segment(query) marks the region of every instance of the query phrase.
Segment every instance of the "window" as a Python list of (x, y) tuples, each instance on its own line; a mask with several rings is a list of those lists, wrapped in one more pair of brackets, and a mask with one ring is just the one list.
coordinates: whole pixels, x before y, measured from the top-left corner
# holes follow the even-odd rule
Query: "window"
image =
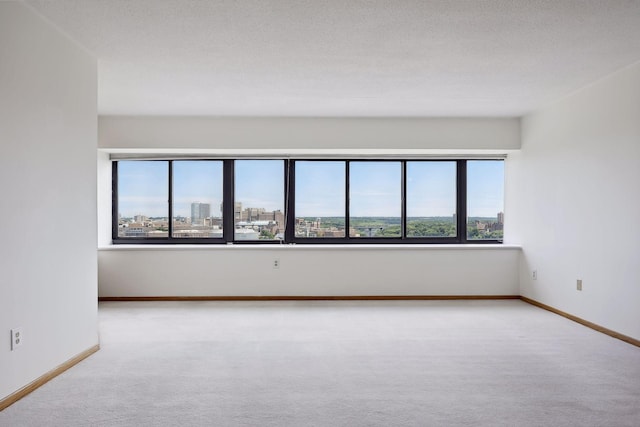
[(284, 210), (284, 162), (280, 160), (236, 160), (234, 165), (235, 171), (234, 229), (234, 240), (284, 240), (285, 221)]
[(349, 211), (350, 221), (349, 236), (358, 238), (385, 237), (401, 237), (402, 233), (401, 217), (402, 203), (402, 171), (400, 162), (368, 161), (351, 161), (349, 165)]
[(295, 237), (304, 238), (345, 238), (345, 173), (346, 163), (342, 161), (296, 161), (295, 169)]
[(503, 240), (504, 214), (504, 170), (503, 161), (480, 160), (482, 161), (467, 161), (467, 210), (468, 214), (467, 221), (467, 240)]
[(121, 161), (118, 168), (117, 185), (118, 192), (117, 233), (117, 238), (129, 239), (140, 238), (149, 239), (166, 238), (168, 234), (168, 161)]
[(173, 181), (172, 214), (172, 237), (193, 239), (198, 238), (222, 238), (223, 230), (222, 204), (223, 194), (223, 165), (221, 161), (214, 161), (199, 160), (195, 161), (172, 161), (173, 170), (172, 177)]
[(295, 243), (494, 243), (502, 241), (504, 220), (504, 162), (500, 160), (474, 160), (312, 159), (243, 159), (203, 160), (122, 160), (113, 162), (113, 243), (258, 243), (262, 244)]
[(457, 234), (456, 201), (457, 203), (456, 162), (452, 161), (413, 161), (407, 162), (406, 171), (407, 205), (407, 218), (406, 225), (408, 238), (431, 237), (455, 237)]

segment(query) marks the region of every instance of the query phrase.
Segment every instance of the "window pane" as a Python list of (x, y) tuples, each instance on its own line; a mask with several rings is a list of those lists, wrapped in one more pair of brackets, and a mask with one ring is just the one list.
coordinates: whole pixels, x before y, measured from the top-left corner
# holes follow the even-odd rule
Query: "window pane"
[(467, 208), (468, 212), (467, 221), (467, 238), (473, 240), (502, 240), (503, 236), (504, 214), (504, 161), (467, 161)]
[(179, 238), (223, 238), (222, 215), (223, 161), (173, 161), (173, 228), (172, 237)]
[(118, 180), (117, 184), (118, 194), (118, 237), (127, 238), (168, 238), (168, 161), (118, 161)]
[(345, 238), (345, 161), (296, 161), (295, 166), (295, 237), (324, 238)]
[(407, 237), (456, 237), (456, 162), (450, 161), (439, 161), (435, 162), (424, 161), (422, 162), (407, 162), (407, 180), (406, 184), (407, 194)]
[(235, 165), (235, 175), (234, 240), (284, 240), (284, 162), (280, 160), (236, 160)]
[(401, 162), (350, 162), (350, 228), (349, 233), (350, 237), (401, 237)]

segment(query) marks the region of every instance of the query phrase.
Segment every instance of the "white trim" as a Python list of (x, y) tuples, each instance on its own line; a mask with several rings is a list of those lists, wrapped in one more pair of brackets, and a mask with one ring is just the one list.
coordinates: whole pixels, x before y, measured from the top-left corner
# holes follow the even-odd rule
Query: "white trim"
[(98, 248), (98, 251), (185, 251), (200, 250), (204, 251), (215, 250), (264, 250), (268, 251), (277, 250), (392, 250), (506, 250), (521, 250), (521, 245), (505, 244), (412, 244), (408, 243), (406, 244), (263, 244), (214, 244), (206, 245), (156, 244), (131, 245), (127, 244), (103, 246)]
[(423, 159), (427, 160), (440, 159), (462, 160), (467, 159), (494, 159), (498, 160), (507, 158), (508, 150), (388, 150), (384, 149), (366, 150), (335, 149), (327, 150), (284, 150), (222, 149), (200, 150), (173, 150), (169, 149), (151, 150), (115, 149), (117, 150), (99, 150), (110, 154), (110, 160), (160, 160), (211, 159), (245, 159), (249, 158), (266, 159), (334, 159), (347, 160), (351, 159), (414, 160)]

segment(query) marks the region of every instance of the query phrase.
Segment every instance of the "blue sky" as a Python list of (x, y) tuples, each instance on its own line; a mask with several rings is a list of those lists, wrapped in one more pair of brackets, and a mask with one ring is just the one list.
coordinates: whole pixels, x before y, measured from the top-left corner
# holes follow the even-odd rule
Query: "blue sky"
[[(352, 216), (400, 216), (401, 192), (401, 170), (399, 162), (354, 162), (350, 163), (350, 211)], [(296, 215), (311, 217), (344, 216), (345, 174), (345, 163), (338, 161), (297, 161), (296, 166)], [(148, 216), (167, 216), (167, 193), (168, 167), (166, 161), (120, 161), (118, 168), (119, 212), (126, 217), (141, 214)], [(407, 216), (451, 216), (455, 210), (455, 162), (451, 161), (407, 162)], [(210, 203), (212, 216), (220, 216), (220, 205), (222, 201), (222, 161), (174, 161), (174, 215), (189, 216), (191, 202)], [(236, 201), (242, 202), (243, 207), (261, 207), (269, 210), (284, 210), (284, 186), (282, 181), (284, 164), (283, 160), (239, 160), (235, 162), (236, 181)], [(504, 187), (503, 161), (468, 161), (468, 215), (495, 217), (497, 212), (503, 211)]]
[(167, 216), (167, 196), (168, 170), (167, 163), (163, 161), (119, 161), (118, 166), (118, 209), (120, 214), (125, 217), (130, 217), (139, 214), (150, 216)]
[(467, 187), (468, 199), (467, 204), (468, 216), (495, 217), (498, 212), (504, 212), (504, 161), (467, 161)]
[(247, 207), (260, 208), (264, 208), (268, 211), (280, 210), (284, 212), (284, 184), (283, 180), (284, 172), (284, 162), (281, 160), (236, 160), (235, 165), (235, 201), (242, 203), (243, 209)]
[(401, 217), (401, 164), (397, 162), (350, 162), (350, 216), (355, 217), (376, 216)]
[(191, 203), (195, 202), (206, 203), (210, 204), (210, 214), (213, 216), (220, 216), (220, 208), (223, 197), (223, 165), (222, 161), (174, 161), (173, 166), (174, 216), (180, 216), (189, 217), (191, 214)]
[[(128, 217), (139, 214), (164, 217), (168, 216), (168, 165), (166, 161), (120, 161), (118, 165), (118, 193), (119, 211), (123, 216)], [(211, 215), (219, 215), (219, 207), (222, 200), (222, 161), (177, 161), (173, 163), (174, 169), (174, 215), (189, 217), (191, 202), (211, 203)]]
[(296, 216), (313, 217), (344, 216), (345, 210), (345, 167), (344, 162), (334, 161), (301, 161), (296, 163)]
[(412, 217), (439, 216), (452, 216), (455, 211), (456, 203), (456, 162), (408, 162), (407, 167), (407, 216)]

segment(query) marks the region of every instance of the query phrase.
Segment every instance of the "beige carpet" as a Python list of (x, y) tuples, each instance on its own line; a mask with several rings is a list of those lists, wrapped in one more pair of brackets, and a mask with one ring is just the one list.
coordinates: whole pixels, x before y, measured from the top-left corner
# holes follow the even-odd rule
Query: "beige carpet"
[(520, 301), (251, 302), (225, 302), (101, 303), (100, 308), (101, 351), (0, 413), (0, 425), (5, 426), (628, 426), (640, 427), (640, 349)]

